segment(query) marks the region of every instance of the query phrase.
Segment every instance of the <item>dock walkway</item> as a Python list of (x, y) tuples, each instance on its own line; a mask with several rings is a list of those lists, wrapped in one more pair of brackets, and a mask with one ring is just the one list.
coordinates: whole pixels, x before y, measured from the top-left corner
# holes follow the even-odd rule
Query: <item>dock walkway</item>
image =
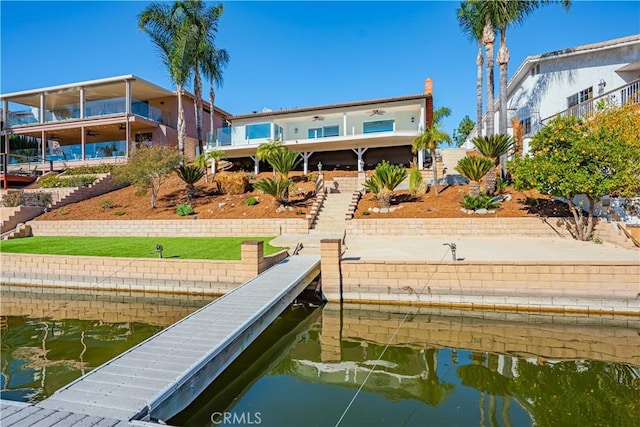
[(140, 344), (76, 380), (43, 401), (31, 406), (32, 410), (48, 410), (122, 421), (139, 420), (167, 420), (185, 408), (247, 347), (252, 343), (287, 306), (293, 302), (296, 298), (320, 272), (320, 257), (299, 255), (290, 257), (241, 286), (190, 315)]

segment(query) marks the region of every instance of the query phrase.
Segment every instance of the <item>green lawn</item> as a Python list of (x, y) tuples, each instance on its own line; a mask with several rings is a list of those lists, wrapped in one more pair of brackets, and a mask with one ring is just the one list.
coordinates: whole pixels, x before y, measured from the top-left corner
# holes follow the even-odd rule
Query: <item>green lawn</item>
[(276, 252), (284, 248), (271, 247), (268, 243), (273, 238), (261, 237), (228, 237), (206, 238), (173, 237), (35, 237), (15, 239), (3, 241), (0, 245), (0, 252), (63, 255), (101, 256), (116, 257), (157, 258), (156, 244), (163, 245), (163, 258), (227, 260), (239, 260), (241, 256), (241, 242), (249, 240), (260, 240), (264, 242), (264, 254), (268, 255)]

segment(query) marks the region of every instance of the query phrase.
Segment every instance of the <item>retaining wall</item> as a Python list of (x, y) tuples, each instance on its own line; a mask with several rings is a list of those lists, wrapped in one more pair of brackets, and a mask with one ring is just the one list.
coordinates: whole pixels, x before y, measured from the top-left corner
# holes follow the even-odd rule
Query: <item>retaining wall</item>
[(2, 253), (2, 271), (0, 279), (3, 283), (60, 287), (157, 292), (186, 293), (216, 295), (224, 294), (250, 279), (288, 256), (285, 250), (267, 257), (262, 257), (262, 241), (257, 242), (243, 242), (242, 247), (242, 259), (238, 261), (188, 260), (173, 259), (109, 258), (82, 256), (67, 256)]
[(283, 234), (308, 234), (309, 226), (309, 221), (303, 218), (279, 219), (189, 219), (180, 220), (138, 220), (134, 221), (120, 220), (88, 220), (34, 221), (30, 222), (34, 236), (130, 236), (153, 237), (171, 236), (188, 237), (231, 237), (262, 236), (277, 236)]

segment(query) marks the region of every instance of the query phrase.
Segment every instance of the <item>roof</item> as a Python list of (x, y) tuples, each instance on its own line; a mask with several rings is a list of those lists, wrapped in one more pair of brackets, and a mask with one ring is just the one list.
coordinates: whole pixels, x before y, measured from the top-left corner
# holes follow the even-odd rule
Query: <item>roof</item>
[(429, 97), (432, 95), (424, 94), (417, 94), (415, 95), (410, 95), (386, 98), (350, 102), (324, 105), (280, 110), (274, 111), (260, 112), (237, 115), (233, 115), (228, 119), (232, 120), (261, 117), (266, 117), (298, 113), (310, 112), (322, 110), (342, 109), (344, 108), (370, 105), (386, 103), (424, 99)]
[(536, 55), (528, 56), (513, 75), (508, 84), (509, 89), (529, 73), (529, 67), (533, 64), (549, 60), (584, 54), (591, 54), (597, 51), (601, 51), (636, 44), (640, 44), (640, 33), (632, 35), (605, 41), (578, 46), (549, 52)]

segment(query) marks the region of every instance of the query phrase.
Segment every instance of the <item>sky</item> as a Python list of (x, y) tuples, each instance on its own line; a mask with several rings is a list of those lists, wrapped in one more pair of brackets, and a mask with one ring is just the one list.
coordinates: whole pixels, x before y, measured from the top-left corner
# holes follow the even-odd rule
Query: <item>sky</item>
[[(425, 77), (433, 78), (435, 107), (448, 106), (453, 113), (442, 123), (450, 135), (466, 114), (475, 120), (476, 60), (477, 45), (465, 37), (459, 29), (455, 13), (459, 1), (288, 2), (280, 1), (224, 1), (225, 11), (220, 21), (216, 44), (229, 52), (231, 60), (224, 72), (224, 84), (216, 90), (216, 105), (234, 115), (270, 108), (275, 110), (423, 93)], [(1, 0), (0, 8), (0, 94), (127, 74), (133, 74), (167, 88), (174, 88), (154, 46), (137, 25), (137, 16), (149, 2), (141, 1), (21, 1)], [(507, 41), (511, 54), (509, 78), (527, 56), (640, 33), (640, 1), (574, 1), (568, 13), (558, 4), (540, 8), (521, 25), (507, 31)], [(496, 67), (496, 93), (498, 89), (498, 71)]]

